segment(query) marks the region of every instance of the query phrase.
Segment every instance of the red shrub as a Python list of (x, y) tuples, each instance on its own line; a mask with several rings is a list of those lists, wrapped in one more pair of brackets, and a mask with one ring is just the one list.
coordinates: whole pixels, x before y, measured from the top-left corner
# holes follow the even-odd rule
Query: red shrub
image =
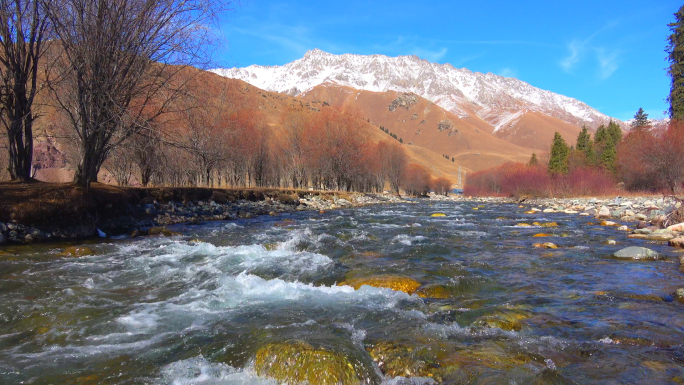
[(473, 174), (467, 179), (464, 194), (472, 196), (558, 196), (607, 195), (615, 192), (614, 182), (610, 175), (603, 170), (592, 168), (580, 168), (573, 170), (568, 174), (550, 177), (545, 167), (541, 166), (530, 166), (520, 163), (508, 163), (498, 167), (478, 172)]

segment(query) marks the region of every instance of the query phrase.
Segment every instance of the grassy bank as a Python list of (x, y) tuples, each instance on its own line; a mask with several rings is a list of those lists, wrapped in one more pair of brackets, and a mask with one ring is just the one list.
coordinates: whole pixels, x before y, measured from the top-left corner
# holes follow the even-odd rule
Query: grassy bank
[(124, 215), (135, 216), (146, 214), (136, 210), (136, 206), (153, 203), (214, 201), (223, 204), (244, 200), (254, 202), (270, 199), (286, 204), (296, 204), (299, 198), (309, 195), (318, 196), (325, 200), (334, 197), (349, 199), (353, 193), (283, 189), (229, 189), (158, 187), (148, 188), (120, 187), (96, 183), (87, 191), (73, 184), (51, 183), (36, 181), (27, 182), (0, 182), (0, 222), (21, 224), (26, 226), (51, 229), (62, 227), (94, 227), (104, 220)]

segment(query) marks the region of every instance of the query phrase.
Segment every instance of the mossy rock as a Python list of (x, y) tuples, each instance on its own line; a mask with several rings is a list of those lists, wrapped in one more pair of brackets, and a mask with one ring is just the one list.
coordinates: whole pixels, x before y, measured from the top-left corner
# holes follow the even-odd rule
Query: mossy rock
[(74, 246), (66, 248), (60, 255), (62, 256), (69, 257), (82, 257), (95, 255), (95, 252), (91, 249), (87, 247), (83, 246)]
[(502, 311), (499, 311), (493, 314), (487, 315), (480, 318), (475, 322), (475, 326), (479, 326), (493, 328), (497, 328), (508, 331), (520, 331), (523, 326), (523, 321), (531, 317), (531, 313), (525, 311), (511, 310), (506, 310)]
[(541, 227), (558, 227), (558, 226), (557, 222), (545, 222), (547, 223), (534, 222), (533, 225)]
[(381, 276), (359, 277), (346, 280), (337, 285), (342, 286), (344, 285), (351, 286), (356, 290), (365, 285), (378, 288), (388, 288), (397, 291), (401, 291), (411, 295), (420, 287), (420, 283), (412, 278), (396, 275), (383, 275)]
[(530, 227), (533, 226), (528, 223), (519, 223), (515, 225), (518, 227)]
[(362, 382), (358, 375), (355, 366), (348, 358), (338, 353), (322, 348), (316, 348), (305, 342), (295, 341), (291, 342), (269, 344), (257, 350), (254, 367), (258, 375), (272, 378), (282, 383), (297, 384), (303, 383), (314, 384), (358, 384)]
[(434, 213), (429, 216), (433, 217), (446, 217), (446, 214), (442, 213)]
[(439, 370), (442, 364), (439, 359), (444, 353), (451, 349), (441, 349), (437, 346), (413, 346), (403, 343), (395, 343), (383, 341), (367, 347), (367, 351), (380, 368), (383, 374), (389, 377), (395, 377), (399, 376), (408, 377), (429, 377), (440, 381)]
[(545, 242), (547, 243), (537, 243), (533, 244), (533, 247), (536, 248), (552, 249), (556, 249), (559, 247), (553, 243), (549, 242)]
[(181, 233), (170, 230), (165, 227), (161, 226), (163, 227), (151, 227), (148, 231), (148, 235), (153, 236), (155, 236), (162, 235), (166, 237), (179, 236), (181, 235)]
[(452, 292), (450, 288), (446, 286), (442, 285), (427, 285), (419, 288), (416, 292), (417, 295), (423, 298), (448, 299), (452, 297)]
[(294, 195), (283, 194), (279, 194), (276, 198), (277, 201), (283, 204), (290, 205), (294, 205), (298, 204), (299, 200), (298, 196)]

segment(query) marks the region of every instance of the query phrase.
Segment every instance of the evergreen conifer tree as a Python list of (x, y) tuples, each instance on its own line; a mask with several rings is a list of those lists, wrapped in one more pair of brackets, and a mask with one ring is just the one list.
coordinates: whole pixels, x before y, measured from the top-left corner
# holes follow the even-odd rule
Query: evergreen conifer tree
[(587, 147), (591, 146), (590, 145), (591, 139), (590, 133), (589, 133), (587, 128), (584, 126), (577, 139), (576, 148), (579, 151), (586, 153)]
[(530, 166), (534, 166), (538, 165), (538, 160), (536, 154), (537, 153), (533, 153), (530, 160), (528, 164)]
[(567, 145), (565, 141), (559, 133), (555, 132), (551, 150), (550, 158), (548, 168), (549, 173), (553, 175), (564, 174), (568, 172), (568, 160), (569, 150)]
[(634, 117), (634, 121), (630, 125), (634, 128), (639, 128), (644, 127), (648, 125), (648, 114), (645, 113), (641, 107), (637, 112)]
[(678, 120), (684, 118), (684, 5), (674, 14), (676, 22), (668, 24), (672, 32), (668, 39), (668, 45), (666, 50), (670, 64), (668, 72), (671, 78), (671, 85), (668, 100), (670, 104), (669, 111), (670, 118)]

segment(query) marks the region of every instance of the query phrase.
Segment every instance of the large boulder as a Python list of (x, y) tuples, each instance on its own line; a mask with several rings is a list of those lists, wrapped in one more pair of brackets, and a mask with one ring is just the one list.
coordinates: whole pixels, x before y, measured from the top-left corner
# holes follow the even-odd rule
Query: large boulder
[(655, 251), (644, 247), (631, 246), (620, 250), (614, 253), (614, 257), (619, 259), (642, 260), (654, 260), (661, 259), (661, 255)]
[(380, 276), (360, 277), (347, 280), (340, 283), (339, 286), (351, 286), (356, 290), (365, 285), (378, 288), (386, 288), (407, 293), (408, 294), (412, 294), (420, 287), (420, 283), (412, 278), (396, 275), (382, 275)]
[(295, 341), (291, 342), (269, 344), (257, 350), (254, 367), (258, 375), (272, 378), (281, 383), (298, 384), (302, 383), (317, 384), (358, 384), (362, 382), (356, 371), (362, 372), (358, 366), (353, 364), (351, 360), (339, 353), (322, 348), (316, 348), (305, 342)]

